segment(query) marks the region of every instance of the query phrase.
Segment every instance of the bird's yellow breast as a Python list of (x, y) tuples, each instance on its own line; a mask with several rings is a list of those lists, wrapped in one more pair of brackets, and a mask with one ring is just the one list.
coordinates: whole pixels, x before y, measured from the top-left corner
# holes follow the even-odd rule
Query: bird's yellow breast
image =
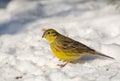
[(61, 60), (70, 60), (68, 61), (76, 60), (80, 58), (80, 55), (76, 54), (77, 55), (73, 54), (71, 53), (73, 52), (66, 51), (68, 52), (64, 51), (55, 45), (53, 44), (50, 45), (50, 46), (52, 50), (52, 51), (57, 58)]

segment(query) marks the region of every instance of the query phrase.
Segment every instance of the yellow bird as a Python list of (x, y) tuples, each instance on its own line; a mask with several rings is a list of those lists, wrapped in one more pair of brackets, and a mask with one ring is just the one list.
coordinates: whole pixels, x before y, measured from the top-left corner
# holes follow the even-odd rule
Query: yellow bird
[(44, 30), (44, 33), (42, 37), (46, 39), (49, 43), (52, 50), (52, 51), (56, 57), (60, 60), (62, 60), (66, 62), (65, 64), (59, 64), (60, 67), (63, 67), (69, 63), (69, 62), (80, 59), (80, 57), (87, 54), (90, 55), (98, 55), (106, 57), (113, 59), (114, 58), (100, 53), (83, 44), (68, 37), (64, 36), (56, 31), (57, 30), (51, 29), (46, 29), (48, 30)]

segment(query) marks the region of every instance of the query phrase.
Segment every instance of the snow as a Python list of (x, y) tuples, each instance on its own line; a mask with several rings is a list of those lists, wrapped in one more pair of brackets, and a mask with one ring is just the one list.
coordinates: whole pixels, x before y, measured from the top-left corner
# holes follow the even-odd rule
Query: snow
[[(119, 5), (120, 1), (117, 0), (117, 3), (111, 3), (107, 0), (53, 0), (47, 1), (37, 0), (33, 1), (25, 0), (12, 0), (3, 8), (2, 6), (0, 9), (0, 16), (1, 14), (0, 21), (0, 81), (119, 81), (120, 79), (120, 54), (119, 56), (120, 50), (120, 22), (119, 24), (120, 18), (119, 12), (120, 10)], [(62, 34), (72, 38), (83, 43), (96, 50), (102, 53), (110, 56), (115, 58), (115, 60), (105, 58), (101, 57), (85, 56), (78, 61), (74, 63), (69, 64), (63, 68), (60, 68), (56, 65), (62, 63), (55, 57), (53, 55), (46, 40), (42, 38), (43, 30), (44, 29), (51, 28), (55, 29)]]

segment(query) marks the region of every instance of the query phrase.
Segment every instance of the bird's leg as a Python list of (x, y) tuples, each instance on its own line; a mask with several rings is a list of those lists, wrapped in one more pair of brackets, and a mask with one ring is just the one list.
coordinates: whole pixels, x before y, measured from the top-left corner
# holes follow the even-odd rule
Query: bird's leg
[(66, 63), (64, 64), (59, 64), (57, 65), (61, 67), (59, 68), (62, 68), (69, 63), (70, 63), (70, 61), (66, 61)]

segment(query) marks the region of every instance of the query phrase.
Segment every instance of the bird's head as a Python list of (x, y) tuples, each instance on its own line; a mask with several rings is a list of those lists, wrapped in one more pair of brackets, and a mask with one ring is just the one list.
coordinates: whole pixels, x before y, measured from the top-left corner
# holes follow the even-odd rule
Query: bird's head
[(56, 30), (52, 29), (48, 29), (46, 30), (45, 28), (42, 38), (44, 38), (50, 43), (54, 42), (56, 38), (57, 38), (59, 34)]

